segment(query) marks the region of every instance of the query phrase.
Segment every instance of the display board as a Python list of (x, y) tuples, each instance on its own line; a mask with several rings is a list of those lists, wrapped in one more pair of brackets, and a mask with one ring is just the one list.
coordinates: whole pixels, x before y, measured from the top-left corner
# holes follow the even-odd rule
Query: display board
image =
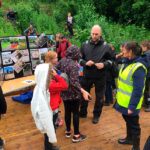
[(9, 80), (16, 78), (24, 77), (26, 76), (33, 75), (34, 73), (34, 71), (37, 65), (45, 62), (45, 54), (49, 51), (56, 50), (55, 43), (55, 35), (49, 34), (48, 35), (40, 36), (26, 36), (6, 37), (0, 37), (0, 81)]

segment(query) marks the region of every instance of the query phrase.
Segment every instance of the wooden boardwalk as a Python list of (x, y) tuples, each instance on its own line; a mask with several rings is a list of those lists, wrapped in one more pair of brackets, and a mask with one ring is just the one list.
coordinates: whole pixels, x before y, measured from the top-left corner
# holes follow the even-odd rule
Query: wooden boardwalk
[[(77, 143), (72, 143), (71, 137), (69, 140), (64, 136), (65, 124), (57, 130), (58, 145), (60, 145), (62, 150), (130, 150), (131, 146), (117, 144), (117, 139), (125, 136), (125, 123), (120, 114), (113, 109), (112, 106), (105, 106), (102, 113), (101, 118), (98, 124), (92, 124), (92, 119), (93, 115), (92, 113), (94, 101), (89, 104), (88, 117), (84, 119), (80, 119), (80, 132), (87, 135), (87, 140), (83, 142)], [(0, 121), (0, 136), (5, 139), (6, 143), (5, 146), (5, 150), (43, 150), (43, 135), (37, 130), (33, 119), (31, 115), (30, 104), (23, 104), (13, 101), (10, 96), (6, 97), (7, 101), (8, 109), (6, 117)], [(140, 114), (140, 121), (142, 130), (141, 139), (141, 150), (142, 150), (145, 142), (147, 138), (150, 134), (150, 113), (146, 113), (143, 109)], [(63, 111), (63, 104), (61, 107), (62, 113), (62, 117), (64, 116)]]

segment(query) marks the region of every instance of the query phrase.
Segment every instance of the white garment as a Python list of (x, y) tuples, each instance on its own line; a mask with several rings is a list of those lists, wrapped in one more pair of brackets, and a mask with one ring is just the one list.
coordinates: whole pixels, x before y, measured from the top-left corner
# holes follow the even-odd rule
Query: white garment
[(53, 143), (57, 142), (55, 131), (53, 124), (53, 113), (51, 108), (50, 107), (50, 95), (49, 90), (46, 89), (47, 82), (47, 78), (50, 78), (48, 74), (49, 72), (49, 64), (41, 64), (37, 66), (35, 70), (35, 75), (36, 87), (34, 88), (33, 97), (31, 103), (31, 109), (33, 117), (35, 121), (37, 127), (42, 133), (46, 133), (47, 134), (49, 138), (49, 142)]

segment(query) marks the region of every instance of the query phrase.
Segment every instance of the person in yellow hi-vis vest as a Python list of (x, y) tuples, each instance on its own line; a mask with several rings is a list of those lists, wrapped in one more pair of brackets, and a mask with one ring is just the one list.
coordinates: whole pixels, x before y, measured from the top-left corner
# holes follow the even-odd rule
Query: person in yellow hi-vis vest
[(133, 41), (126, 43), (122, 51), (123, 63), (123, 64), (120, 70), (118, 80), (117, 101), (114, 106), (115, 109), (121, 113), (122, 113), (123, 118), (126, 122), (127, 134), (126, 138), (122, 139), (117, 140), (121, 144), (128, 144), (133, 145), (132, 150), (140, 150), (140, 135), (141, 131), (139, 121), (139, 113), (142, 105), (143, 95), (145, 87), (145, 82), (147, 71), (149, 64), (147, 57), (148, 56), (141, 56), (141, 49), (137, 42)]

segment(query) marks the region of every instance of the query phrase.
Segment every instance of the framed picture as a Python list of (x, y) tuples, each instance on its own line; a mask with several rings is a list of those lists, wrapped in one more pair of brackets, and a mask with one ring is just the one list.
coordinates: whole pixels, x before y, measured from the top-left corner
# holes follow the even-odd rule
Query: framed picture
[(13, 64), (13, 60), (11, 58), (11, 52), (2, 52), (2, 59), (3, 65), (8, 65)]
[(31, 55), (31, 59), (39, 59), (39, 49), (31, 49), (30, 52)]
[(29, 56), (29, 52), (27, 48), (26, 50), (20, 50), (21, 54), (22, 54), (22, 58), (21, 59), (25, 62), (29, 62), (30, 60)]
[(27, 65), (26, 63), (23, 69), (23, 72), (24, 76), (28, 76), (33, 74), (32, 73), (31, 63), (27, 63)]
[(28, 36), (29, 46), (30, 49), (38, 48), (39, 47), (36, 43), (36, 41), (38, 38), (38, 36)]
[(40, 62), (41, 64), (40, 59), (33, 59), (31, 60), (32, 62), (32, 70), (35, 70), (36, 66), (40, 64)]
[(7, 66), (9, 67), (4, 67), (4, 76), (5, 80), (11, 79), (15, 78), (13, 66)]
[(26, 37), (24, 36), (21, 36), (17, 37), (5, 37), (0, 39), (1, 43), (2, 51), (15, 50), (22, 49), (26, 49), (27, 47), (26, 41)]
[(45, 56), (48, 51), (48, 49), (46, 48), (43, 48), (39, 49), (39, 52), (40, 62), (43, 63), (45, 62)]
[(4, 80), (4, 73), (3, 68), (0, 68), (0, 86)]

